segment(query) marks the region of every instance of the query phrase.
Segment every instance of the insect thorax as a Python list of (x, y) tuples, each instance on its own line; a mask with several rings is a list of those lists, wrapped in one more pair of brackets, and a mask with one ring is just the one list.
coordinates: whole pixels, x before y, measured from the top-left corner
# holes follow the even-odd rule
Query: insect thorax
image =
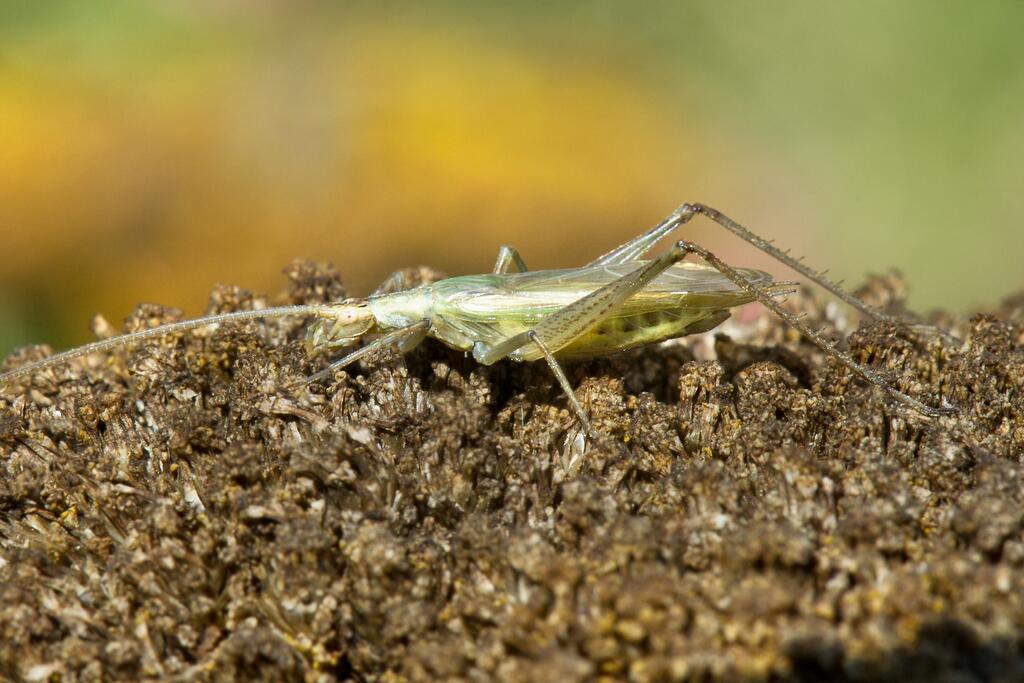
[(374, 315), (378, 327), (382, 330), (396, 329), (410, 325), (424, 319), (432, 319), (434, 311), (433, 298), (430, 285), (424, 285), (412, 289), (371, 297), (367, 301), (367, 305)]

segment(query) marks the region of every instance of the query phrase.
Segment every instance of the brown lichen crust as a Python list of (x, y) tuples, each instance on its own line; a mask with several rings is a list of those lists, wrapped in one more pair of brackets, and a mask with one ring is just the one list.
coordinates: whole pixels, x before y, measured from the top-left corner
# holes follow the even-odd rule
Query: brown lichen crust
[[(781, 680), (1024, 680), (1024, 314), (1019, 296), (991, 315), (934, 317), (961, 339), (864, 324), (844, 342), (857, 359), (888, 372), (904, 391), (930, 402), (941, 395), (961, 407), (960, 415), (928, 421), (906, 411), (768, 316), (722, 327), (713, 341), (685, 340), (568, 367), (571, 381), (605, 441), (585, 446), (562, 394), (544, 364), (483, 366), (431, 340), (405, 356), (386, 351), (317, 386), (300, 382), (326, 361), (304, 357), (302, 320), (251, 322), (181, 335), (47, 371), (0, 396), (0, 678), (31, 681), (190, 680), (568, 681)], [(298, 262), (285, 271), (293, 284), (281, 304), (344, 297), (337, 272)], [(801, 292), (785, 304), (835, 333), (846, 329), (835, 308)], [(220, 287), (211, 295), (211, 313), (266, 304), (244, 290)], [(877, 278), (861, 294), (899, 313), (899, 281)], [(124, 328), (136, 330), (176, 318), (171, 309), (141, 305)], [(41, 356), (30, 348), (7, 360), (8, 369)]]

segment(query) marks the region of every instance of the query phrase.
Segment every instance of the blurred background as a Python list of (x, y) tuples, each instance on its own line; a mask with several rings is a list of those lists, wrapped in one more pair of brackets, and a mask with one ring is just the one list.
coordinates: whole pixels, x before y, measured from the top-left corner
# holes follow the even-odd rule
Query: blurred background
[[(199, 314), (214, 283), (229, 283), (274, 295), (287, 285), (281, 269), (297, 256), (335, 263), (352, 293), (365, 294), (397, 267), (428, 264), (453, 274), (488, 271), (501, 243), (517, 245), (532, 269), (580, 264), (656, 223), (684, 200), (708, 202), (854, 286), (868, 273), (898, 268), (908, 277), (914, 308), (989, 306), (1024, 285), (1020, 263), (1024, 246), (1024, 2), (935, 3), (931, 0), (668, 2), (334, 2), (251, 0), (0, 0), (0, 355), (24, 343), (47, 341), (59, 348), (88, 341), (90, 315), (100, 311), (116, 326), (138, 301), (159, 302)], [(688, 235), (737, 263), (790, 275), (703, 221), (692, 225)]]

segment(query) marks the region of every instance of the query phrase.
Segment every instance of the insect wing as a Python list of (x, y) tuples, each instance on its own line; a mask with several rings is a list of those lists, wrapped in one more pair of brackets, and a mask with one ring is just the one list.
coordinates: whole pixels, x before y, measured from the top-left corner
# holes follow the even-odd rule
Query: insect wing
[[(532, 328), (546, 317), (637, 268), (644, 262), (634, 261), (620, 264), (572, 269), (536, 271), (503, 275), (486, 275), (455, 277), (431, 285), (437, 296), (437, 306), (432, 335), (456, 348), (469, 349), (477, 342), (496, 344)], [(750, 301), (751, 297), (714, 269), (700, 264), (683, 263), (672, 266), (642, 290), (633, 295), (613, 318), (632, 318), (645, 314), (690, 312), (686, 319), (697, 319)], [(775, 285), (770, 275), (754, 270), (744, 270), (759, 285), (772, 289)]]
[[(674, 265), (630, 298), (621, 311), (621, 315), (633, 315), (640, 311), (688, 308), (729, 308), (750, 301), (751, 297), (715, 269), (705, 265), (687, 262)], [(546, 311), (566, 305), (629, 273), (645, 262), (632, 261), (619, 264), (566, 270), (539, 271), (508, 275), (505, 287), (508, 291), (509, 304), (542, 308)], [(745, 268), (742, 272), (759, 287), (771, 287), (774, 281), (769, 274)]]

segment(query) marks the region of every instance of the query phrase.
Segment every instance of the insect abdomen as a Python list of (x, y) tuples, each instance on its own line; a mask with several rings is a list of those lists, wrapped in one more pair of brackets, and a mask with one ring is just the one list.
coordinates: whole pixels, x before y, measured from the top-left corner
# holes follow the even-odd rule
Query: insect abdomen
[(603, 355), (634, 347), (653, 343), (711, 329), (729, 317), (729, 310), (715, 310), (689, 309), (650, 311), (627, 316), (618, 316), (602, 322), (573, 342), (556, 353), (560, 358), (582, 358)]

